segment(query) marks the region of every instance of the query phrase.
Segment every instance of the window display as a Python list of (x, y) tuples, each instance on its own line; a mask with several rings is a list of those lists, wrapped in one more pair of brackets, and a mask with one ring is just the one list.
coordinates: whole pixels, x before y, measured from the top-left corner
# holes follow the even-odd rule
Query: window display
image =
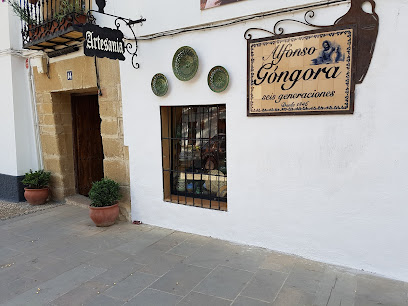
[(225, 105), (216, 105), (212, 106), (193, 106), (171, 107), (162, 107), (162, 138), (165, 199), (169, 201), (174, 202), (213, 209), (226, 210), (227, 192), (226, 132), (226, 110)]

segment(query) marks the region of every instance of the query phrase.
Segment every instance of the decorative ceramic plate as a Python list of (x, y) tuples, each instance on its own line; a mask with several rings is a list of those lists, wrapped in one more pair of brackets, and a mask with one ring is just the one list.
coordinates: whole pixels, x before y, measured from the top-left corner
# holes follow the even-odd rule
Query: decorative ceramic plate
[(153, 92), (156, 96), (163, 96), (167, 93), (168, 89), (168, 83), (167, 79), (163, 74), (159, 73), (153, 76), (151, 83), (151, 87)]
[(185, 46), (178, 49), (174, 55), (172, 65), (174, 74), (178, 79), (182, 81), (186, 81), (190, 80), (194, 77), (197, 72), (199, 64), (198, 56), (193, 48)]
[(229, 81), (229, 75), (227, 71), (224, 67), (220, 66), (216, 66), (211, 69), (208, 75), (208, 84), (211, 90), (217, 93), (219, 93), (223, 91), (228, 87)]

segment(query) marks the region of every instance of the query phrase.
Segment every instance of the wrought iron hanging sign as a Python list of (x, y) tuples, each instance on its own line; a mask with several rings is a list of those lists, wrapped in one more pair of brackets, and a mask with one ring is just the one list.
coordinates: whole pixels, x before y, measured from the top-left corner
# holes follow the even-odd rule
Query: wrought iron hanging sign
[(90, 24), (85, 24), (83, 27), (83, 34), (85, 39), (84, 44), (84, 54), (87, 56), (95, 56), (99, 58), (105, 57), (111, 59), (125, 61), (125, 55), (124, 57), (125, 50), (124, 35), (120, 30), (116, 30), (108, 28), (102, 28), (96, 25)]
[[(106, 5), (106, 0), (96, 0), (96, 4), (98, 5), (98, 10), (88, 10), (88, 19), (90, 23), (83, 25), (83, 34), (85, 38), (84, 45), (84, 52), (86, 56), (105, 57), (112, 59), (117, 59), (124, 61), (126, 52), (130, 54), (132, 66), (137, 69), (141, 66), (136, 61), (138, 48), (136, 35), (133, 28), (134, 24), (142, 24), (146, 19), (142, 18), (134, 20), (103, 12)], [(104, 28), (95, 25), (97, 19), (90, 13), (92, 12), (116, 18), (114, 22), (116, 29)], [(124, 33), (120, 31), (121, 23), (124, 23), (130, 30), (134, 38), (134, 45), (130, 42), (125, 42)]]
[[(314, 17), (314, 11), (309, 11), (305, 14), (304, 21), (286, 19), (278, 21), (271, 31), (263, 29), (253, 28), (247, 30), (244, 35), (248, 43), (248, 116), (277, 115), (323, 114), (352, 114), (354, 110), (354, 85), (362, 83), (367, 73), (373, 54), (378, 33), (379, 19), (375, 11), (375, 0), (368, 0), (372, 7), (372, 14), (363, 11), (362, 6), (366, 0), (352, 0), (350, 10), (332, 25), (326, 26), (315, 25), (308, 20)], [(321, 29), (319, 30), (285, 35), (281, 23), (290, 21)], [(250, 32), (255, 30), (270, 33), (272, 37), (253, 39)]]

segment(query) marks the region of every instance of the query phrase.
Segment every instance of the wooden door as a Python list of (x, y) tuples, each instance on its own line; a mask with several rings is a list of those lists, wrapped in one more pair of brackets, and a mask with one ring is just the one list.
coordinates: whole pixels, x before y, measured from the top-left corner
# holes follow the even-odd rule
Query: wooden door
[(103, 166), (103, 158), (104, 160), (101, 132), (101, 121), (99, 113), (98, 95), (89, 95), (87, 96), (72, 96), (73, 134), (75, 172), (77, 193), (87, 196), (92, 185), (92, 182), (98, 181), (104, 177)]

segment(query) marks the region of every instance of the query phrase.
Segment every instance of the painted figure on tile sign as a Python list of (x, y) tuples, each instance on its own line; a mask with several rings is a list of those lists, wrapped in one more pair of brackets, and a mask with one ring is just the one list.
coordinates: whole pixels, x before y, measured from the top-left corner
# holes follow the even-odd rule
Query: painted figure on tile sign
[(200, 6), (201, 10), (202, 10), (227, 4), (235, 2), (241, 1), (243, 0), (201, 0), (200, 2)]
[(317, 58), (312, 60), (312, 63), (315, 65), (328, 64), (337, 63), (341, 61), (344, 61), (345, 57), (344, 53), (341, 52), (341, 47), (332, 42), (325, 40), (322, 45), (323, 49)]

